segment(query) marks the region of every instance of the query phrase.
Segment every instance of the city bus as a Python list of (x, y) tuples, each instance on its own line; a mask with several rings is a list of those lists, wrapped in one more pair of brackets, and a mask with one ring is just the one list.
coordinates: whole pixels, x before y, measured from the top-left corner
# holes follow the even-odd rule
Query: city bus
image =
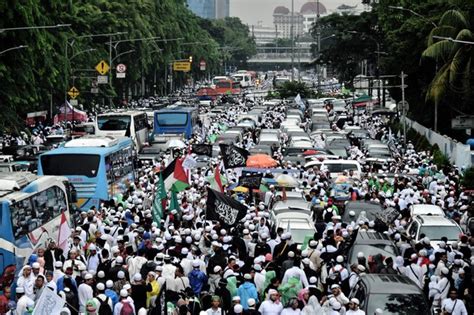
[(182, 136), (187, 139), (191, 137), (199, 121), (198, 112), (197, 108), (189, 108), (177, 107), (175, 108), (169, 108), (155, 111), (154, 116), (154, 135), (158, 136), (162, 135), (167, 136), (173, 135), (178, 136)]
[[(28, 172), (0, 173), (0, 180), (0, 280), (11, 279), (10, 276), (21, 269), (32, 253), (39, 248), (46, 248), (48, 240), (52, 239), (58, 242), (62, 211), (64, 212), (67, 225), (70, 221), (70, 210), (76, 197), (74, 189), (66, 177), (58, 176), (38, 176)], [(10, 285), (4, 282), (0, 285)]]
[(62, 147), (52, 150), (40, 155), (38, 165), (38, 175), (54, 175), (67, 177), (74, 186), (77, 192), (77, 201), (76, 206), (82, 210), (88, 210), (92, 207), (99, 208), (101, 201), (109, 200), (119, 194), (123, 194), (134, 181), (134, 160), (133, 143), (130, 138), (122, 138), (88, 136), (71, 140)]
[(104, 136), (121, 137), (125, 136), (130, 137), (133, 141), (137, 152), (148, 142), (149, 130), (148, 125), (149, 127), (147, 116), (145, 112), (137, 111), (126, 111), (124, 112), (115, 112), (99, 114), (96, 118), (95, 135), (98, 136)]

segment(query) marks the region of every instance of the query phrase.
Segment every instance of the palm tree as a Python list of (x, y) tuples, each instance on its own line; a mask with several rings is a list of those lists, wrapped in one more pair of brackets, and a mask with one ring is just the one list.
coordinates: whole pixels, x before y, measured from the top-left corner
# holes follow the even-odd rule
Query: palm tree
[[(463, 13), (457, 10), (448, 10), (442, 16), (440, 22), (430, 33), (428, 41), (428, 46), (422, 54), (422, 59), (434, 59), (437, 65), (437, 72), (429, 86), (426, 95), (426, 102), (433, 102), (435, 105), (435, 116), (434, 129), (437, 130), (437, 118), (438, 106), (449, 91), (453, 92), (460, 96), (466, 96), (470, 91), (470, 78), (472, 66), (472, 59), (474, 55), (473, 45), (460, 43), (458, 41), (472, 41), (474, 37), (473, 33), (470, 29), (469, 20)], [(442, 37), (442, 40), (436, 37)]]

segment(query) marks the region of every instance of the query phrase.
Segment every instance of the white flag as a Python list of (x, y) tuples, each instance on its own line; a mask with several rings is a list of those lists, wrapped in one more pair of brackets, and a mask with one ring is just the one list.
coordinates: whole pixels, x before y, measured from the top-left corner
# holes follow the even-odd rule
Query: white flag
[(57, 245), (58, 243), (58, 247), (62, 249), (65, 254), (68, 243), (68, 240), (72, 232), (67, 221), (66, 214), (65, 216), (64, 210), (61, 215), (61, 220), (59, 229), (58, 240)]
[(59, 296), (49, 287), (45, 287), (33, 311), (32, 315), (56, 315), (60, 313), (64, 305), (65, 301)]

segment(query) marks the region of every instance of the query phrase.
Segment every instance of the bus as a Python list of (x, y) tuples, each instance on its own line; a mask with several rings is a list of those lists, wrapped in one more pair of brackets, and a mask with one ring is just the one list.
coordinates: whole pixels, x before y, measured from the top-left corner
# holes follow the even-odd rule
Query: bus
[[(64, 212), (68, 226), (70, 221), (70, 210), (75, 199), (75, 190), (69, 183), (67, 177), (57, 176), (38, 176), (29, 172), (15, 173), (0, 173), (0, 204), (1, 208), (0, 219), (0, 279), (7, 279), (22, 267), (32, 254), (39, 248), (46, 248), (49, 239), (58, 241), (62, 213)], [(3, 282), (0, 286), (10, 284)]]
[(95, 136), (104, 136), (121, 137), (125, 136), (129, 137), (133, 140), (137, 153), (148, 141), (148, 126), (149, 126), (146, 113), (138, 111), (127, 111), (123, 112), (115, 112), (100, 114), (96, 116)]
[(175, 108), (171, 108), (155, 111), (154, 116), (154, 136), (169, 135), (182, 136), (187, 139), (191, 137), (197, 125), (199, 120), (198, 111), (196, 108), (187, 108), (179, 107)]
[(215, 90), (218, 95), (229, 95), (239, 94), (241, 91), (240, 87), (240, 83), (234, 82), (231, 80), (222, 80), (217, 83), (216, 86)]
[(253, 84), (252, 76), (248, 73), (238, 73), (233, 75), (232, 74), (232, 79), (234, 82), (239, 84), (241, 88), (247, 88), (252, 86)]
[(135, 177), (134, 170), (134, 160), (133, 143), (130, 138), (99, 137), (93, 136), (87, 136), (80, 138), (71, 140), (62, 147), (52, 150), (40, 155), (38, 165), (38, 175), (54, 175), (67, 177), (74, 186), (77, 192), (77, 200), (76, 207), (82, 210), (89, 210), (93, 206), (98, 209), (102, 201), (110, 200), (119, 194), (123, 194), (134, 181)]

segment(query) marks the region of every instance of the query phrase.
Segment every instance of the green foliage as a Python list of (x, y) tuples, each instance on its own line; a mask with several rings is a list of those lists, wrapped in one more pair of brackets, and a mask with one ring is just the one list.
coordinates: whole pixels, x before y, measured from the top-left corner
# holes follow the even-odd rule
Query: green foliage
[(461, 182), (462, 186), (463, 186), (468, 189), (473, 189), (474, 187), (474, 167), (469, 167), (465, 172)]
[[(42, 1), (26, 0), (22, 1), (6, 0), (0, 3), (1, 20), (0, 28), (70, 24), (71, 27), (52, 29), (9, 31), (0, 33), (1, 50), (26, 44), (28, 48), (0, 54), (0, 108), (0, 130), (13, 129), (21, 125), (26, 113), (32, 111), (49, 110), (51, 99), (54, 112), (64, 101), (64, 92), (74, 84), (80, 91), (79, 101), (89, 111), (92, 103), (108, 104), (108, 98), (113, 97), (114, 104), (120, 104), (124, 98), (142, 97), (142, 87), (145, 95), (164, 94), (167, 83), (165, 77), (172, 61), (193, 57), (192, 73), (174, 73), (176, 83), (185, 82), (192, 74), (196, 79), (204, 75), (220, 72), (222, 60), (227, 57), (218, 46), (239, 47), (239, 51), (231, 50), (228, 59), (237, 62), (245, 62), (255, 51), (255, 44), (246, 27), (237, 17), (219, 21), (204, 21), (186, 8), (186, 0), (144, 0), (130, 1), (108, 0), (84, 0), (68, 1), (56, 0)], [(113, 90), (107, 85), (101, 85), (99, 95), (89, 93), (91, 86), (91, 77), (98, 75), (93, 69), (100, 60), (109, 60), (109, 37), (80, 37), (86, 35), (118, 32), (127, 33), (111, 37), (112, 41), (156, 37), (160, 39), (118, 43), (112, 51), (113, 57), (119, 56), (113, 62)], [(116, 79), (114, 67), (119, 63), (127, 64), (126, 79)], [(206, 74), (198, 69), (200, 59), (205, 59), (207, 64)], [(135, 50), (130, 54), (118, 55), (131, 50)], [(177, 38), (181, 41), (162, 41)], [(90, 71), (78, 71), (85, 68)], [(66, 58), (66, 41), (68, 49)], [(207, 28), (204, 24), (213, 25)]]
[(281, 98), (283, 98), (296, 97), (299, 93), (302, 98), (310, 98), (314, 96), (314, 92), (302, 82), (296, 81), (288, 81), (284, 83), (282, 87), (278, 89), (279, 94)]

